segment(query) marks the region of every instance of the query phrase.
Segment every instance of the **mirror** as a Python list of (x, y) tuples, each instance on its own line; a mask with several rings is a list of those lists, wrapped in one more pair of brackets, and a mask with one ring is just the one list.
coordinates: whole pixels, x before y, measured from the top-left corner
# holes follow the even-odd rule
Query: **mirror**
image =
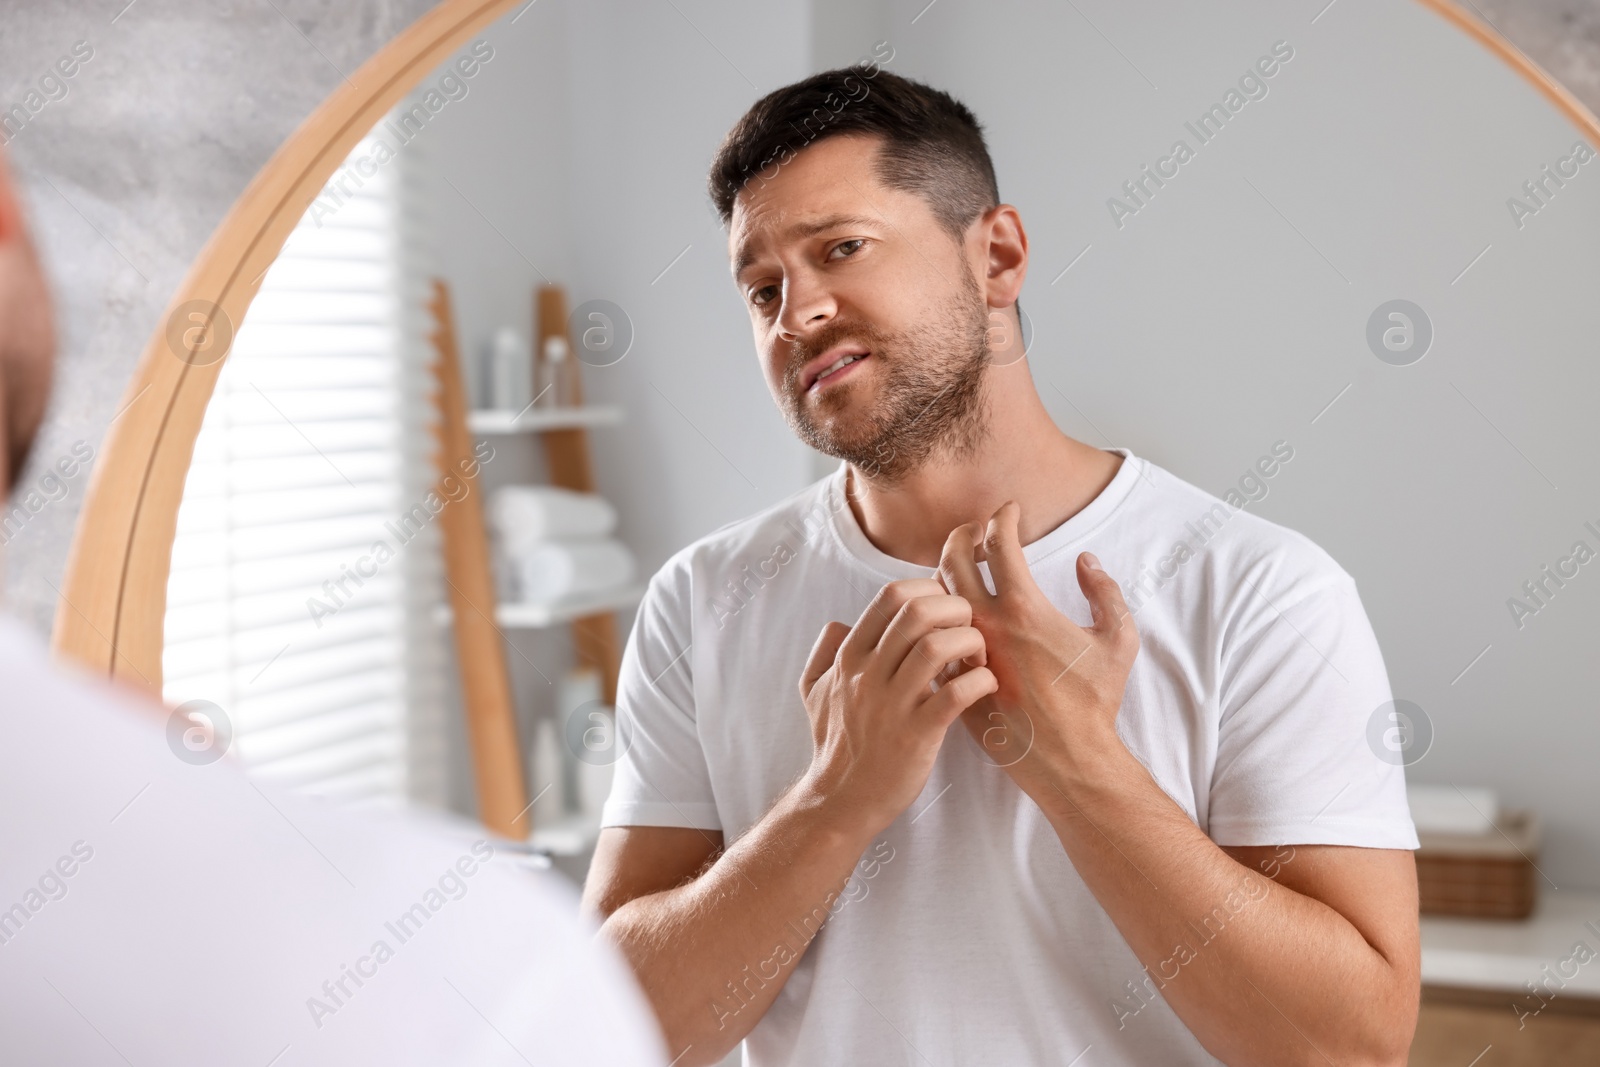
[(441, 541), (427, 503), (439, 469), (424, 315), (416, 300), (428, 282), (413, 248), (421, 237), (412, 187), (423, 141), (391, 158), (378, 131), (366, 137), (290, 237), (234, 334), (198, 436), (178, 515), (165, 612), (164, 699), (199, 725), (191, 759), (213, 759), (230, 748), (258, 773), (344, 800), (398, 803), (425, 791), (429, 737), (442, 727), (444, 645), (431, 609), (441, 603)]
[[(1576, 641), (1581, 619), (1551, 626), (1549, 617), (1582, 610), (1581, 589), (1564, 604), (1527, 592), (1586, 538), (1591, 472), (1580, 440), (1590, 322), (1591, 135), (1509, 63), (1425, 4), (1334, 7), (1297, 26), (1241, 6), (1199, 24), (1129, 16), (1122, 27), (1027, 8), (1023, 55), (1005, 77), (963, 70), (953, 49), (986, 31), (957, 12), (932, 13), (894, 40), (839, 22), (817, 53), (866, 59), (943, 85), (984, 117), (1005, 200), (1019, 205), (1033, 241), (1025, 325), (1040, 393), (1066, 432), (1091, 443), (1138, 442), (1141, 454), (1218, 495), (1235, 488), (1260, 514), (1311, 535), (1360, 579), (1369, 614), (1390, 657), (1394, 685), (1433, 719), (1438, 775), (1494, 781), (1507, 744), (1537, 764), (1547, 739), (1593, 740), (1570, 698), (1592, 679)], [(286, 252), (371, 224), (373, 241), (392, 240), (408, 218), (458, 298), (468, 381), (482, 400), (481, 354), (500, 326), (530, 332), (532, 286), (550, 280), (620, 307), (638, 340), (614, 366), (584, 365), (587, 389), (626, 413), (623, 427), (595, 435), (597, 467), (643, 575), (700, 533), (792, 490), (823, 470), (773, 416), (726, 278), (725, 237), (704, 208), (703, 169), (718, 135), (757, 94), (741, 68), (670, 11), (657, 29), (711, 57), (678, 101), (593, 91), (622, 70), (564, 56), (559, 40), (644, 42), (573, 14), (532, 7), (512, 10), (458, 46), (415, 90), (434, 107), (424, 129), (385, 117), (306, 214)], [(277, 353), (209, 407), (309, 449), (277, 391), (337, 363)], [(300, 275), (294, 297), (268, 292), (251, 316), (361, 318), (399, 310), (399, 297), (356, 291), (353, 269), (322, 263)], [(308, 509), (351, 489), (324, 441), (285, 482), (255, 485)], [(1552, 811), (1584, 782), (1561, 769), (1522, 787), (1530, 804)], [(416, 497), (427, 478), (389, 451), (383, 492)], [(1253, 488), (1251, 470), (1281, 440), (1296, 452), (1279, 477)], [(508, 480), (537, 480), (537, 452), (496, 449)], [(1591, 832), (1556, 818), (1551, 833), (1600, 856)], [(411, 356), (424, 330), (414, 289), (404, 299)], [(406, 207), (377, 208), (378, 189), (418, 187)], [(380, 580), (397, 591), (437, 577), (429, 579), (395, 569)], [(415, 448), (419, 421), (381, 430)], [(1488, 523), (1480, 495), (1489, 485), (1506, 494)], [(350, 395), (351, 403), (398, 405), (400, 377), (386, 398)], [(1594, 859), (1574, 860), (1573, 877), (1600, 880)], [(1509, 707), (1529, 728), (1501, 737)], [(283, 643), (244, 656), (257, 670)], [(338, 580), (360, 552), (312, 584)], [(633, 153), (658, 161), (646, 171), (625, 164)], [(406, 287), (429, 275), (419, 257)], [(1035, 136), (1046, 120), (1066, 134)]]
[[(518, 6), (464, 39), (418, 85), (430, 118), (384, 162), (366, 141), (315, 202), (266, 275), (209, 405), (179, 516), (166, 614), (170, 700), (210, 700), (233, 711), (241, 754), (310, 766), (347, 741), (351, 759), (334, 770), (354, 798), (470, 805), (447, 631), (433, 621), (448, 597), (432, 535), (377, 565), (362, 556), (426, 489), (425, 279), (451, 283), (469, 389), (483, 402), (503, 329), (531, 338), (534, 288), (559, 283), (575, 309), (605, 307), (601, 330), (627, 334), (626, 352), (580, 359), (585, 394), (616, 421), (591, 427), (595, 481), (643, 581), (684, 544), (793, 493), (837, 466), (800, 446), (773, 408), (727, 268), (726, 236), (705, 201), (704, 170), (725, 131), (761, 94), (820, 68), (865, 58), (953, 93), (983, 121), (1005, 202), (1017, 205), (1031, 240), (1023, 326), (1029, 369), (1059, 427), (1096, 448), (1123, 446), (1191, 483), (1314, 540), (1356, 578), (1398, 697), (1427, 741), (1405, 756), (1413, 781), (1487, 785), (1546, 821), (1544, 872), (1554, 884), (1600, 886), (1600, 827), (1572, 797), (1595, 797), (1589, 765), (1600, 731), (1583, 703), (1598, 681), (1587, 645), (1598, 603), (1583, 576), (1600, 540), (1600, 488), (1585, 431), (1600, 369), (1587, 356), (1600, 321), (1593, 237), (1600, 215), (1593, 117), (1442, 3), (1344, 3), (1295, 11), (1246, 3), (1189, 12), (1150, 5), (1018, 6), (1002, 21), (973, 6), (890, 3), (795, 23), (792, 44), (774, 44), (775, 23), (746, 24), (667, 6), (618, 21), (575, 4)], [(524, 745), (560, 713), (571, 647), (560, 630), (506, 634)], [(248, 449), (229, 459), (239, 502), (227, 535), (197, 507), (216, 470), (207, 433), (226, 424), (230, 438), (294, 456), (271, 466)], [(486, 488), (544, 481), (546, 459), (530, 437), (487, 432)], [(392, 259), (360, 268), (315, 261), (318, 242), (359, 230)], [(215, 593), (224, 543), (263, 553), (228, 560), (232, 620), (179, 610)], [(279, 535), (287, 521), (351, 523), (342, 540), (296, 547)], [(289, 331), (385, 334), (372, 350), (274, 341)], [(306, 677), (322, 697), (253, 695), (319, 657)], [(728, 762), (762, 766), (756, 739), (718, 740)], [(552, 812), (581, 810), (582, 779)], [(759, 813), (726, 811), (729, 837)], [(1154, 573), (1126, 576), (1158, 596)], [(393, 137), (394, 111), (368, 135)]]

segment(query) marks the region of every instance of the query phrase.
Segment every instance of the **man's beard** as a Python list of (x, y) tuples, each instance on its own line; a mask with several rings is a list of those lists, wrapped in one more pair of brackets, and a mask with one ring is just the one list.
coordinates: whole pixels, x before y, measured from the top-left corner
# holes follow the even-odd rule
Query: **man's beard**
[[(989, 433), (983, 381), (989, 358), (987, 344), (988, 310), (975, 281), (965, 273), (964, 299), (953, 304), (939, 320), (896, 334), (884, 334), (865, 323), (832, 322), (804, 348), (797, 346), (785, 380), (784, 415), (800, 439), (820, 452), (848, 462), (875, 485), (894, 486), (938, 455), (961, 459), (974, 453)], [(871, 350), (870, 360), (878, 362), (879, 395), (870, 411), (861, 412), (847, 432), (837, 432), (814, 422), (804, 394), (799, 392), (799, 372), (807, 363), (842, 341), (856, 340)], [(848, 402), (850, 389), (847, 383), (819, 397), (818, 410), (834, 410)]]

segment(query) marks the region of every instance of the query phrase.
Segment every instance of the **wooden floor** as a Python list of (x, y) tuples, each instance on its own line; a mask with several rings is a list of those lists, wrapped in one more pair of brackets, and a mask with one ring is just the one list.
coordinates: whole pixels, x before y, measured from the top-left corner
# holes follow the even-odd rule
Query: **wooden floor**
[(1408, 1063), (1412, 1067), (1595, 1067), (1600, 1064), (1600, 1017), (1555, 1013), (1552, 1009), (1519, 1021), (1508, 1000), (1503, 1008), (1423, 1003)]

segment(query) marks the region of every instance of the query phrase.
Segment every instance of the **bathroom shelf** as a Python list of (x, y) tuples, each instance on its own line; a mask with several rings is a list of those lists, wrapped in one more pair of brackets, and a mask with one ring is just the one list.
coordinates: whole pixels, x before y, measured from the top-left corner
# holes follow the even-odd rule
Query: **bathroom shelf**
[(644, 585), (632, 585), (621, 588), (573, 597), (549, 605), (502, 603), (497, 607), (497, 615), (502, 625), (523, 628), (544, 628), (601, 612), (617, 610), (637, 603), (643, 596), (645, 589)]
[(468, 427), (474, 434), (491, 435), (543, 432), (553, 430), (584, 428), (595, 426), (621, 424), (623, 415), (622, 408), (610, 405), (593, 405), (558, 408), (529, 407), (522, 411), (483, 409), (469, 411), (468, 416)]
[[(478, 800), (479, 816), (488, 828), (509, 839), (527, 827), (518, 824), (529, 803), (517, 730), (515, 699), (504, 647), (505, 628), (544, 628), (564, 621), (572, 627), (574, 660), (599, 672), (603, 702), (614, 707), (621, 656), (614, 610), (641, 599), (645, 588), (633, 585), (545, 605), (499, 604), (482, 492), (472, 493), (439, 514), (449, 603), (438, 605), (436, 617), (452, 630)], [(588, 428), (624, 421), (620, 407), (584, 404), (579, 363), (565, 364), (566, 407), (473, 412), (466, 401), (455, 321), (448, 284), (434, 278), (428, 308), (434, 327), (429, 338), (439, 357), (433, 371), (437, 381), (439, 467), (442, 477), (458, 469), (474, 484), (480, 473), (470, 464), (477, 451), (471, 438), (499, 434), (538, 435), (549, 471), (549, 485), (585, 494), (596, 492), (588, 445)], [(565, 290), (547, 283), (535, 289), (534, 352), (557, 340), (568, 344)]]
[[(1573, 952), (1575, 942), (1584, 941), (1592, 948), (1600, 946), (1600, 939), (1591, 923), (1600, 926), (1600, 893), (1542, 888), (1534, 914), (1526, 920), (1502, 920), (1425, 916), (1421, 918), (1421, 956), (1422, 978), (1424, 985), (1502, 993), (1515, 997), (1527, 994), (1524, 982), (1541, 983), (1545, 978), (1541, 970), (1548, 966), (1555, 972)], [(1564, 975), (1557, 999), (1600, 998), (1600, 965), (1571, 966), (1577, 973)]]
[[(645, 585), (634, 584), (629, 586), (571, 597), (548, 604), (527, 604), (500, 602), (496, 608), (496, 621), (503, 628), (526, 629), (546, 628), (601, 613), (614, 611), (637, 603), (644, 595)], [(439, 625), (448, 625), (453, 619), (453, 610), (449, 604), (439, 606), (435, 616)]]

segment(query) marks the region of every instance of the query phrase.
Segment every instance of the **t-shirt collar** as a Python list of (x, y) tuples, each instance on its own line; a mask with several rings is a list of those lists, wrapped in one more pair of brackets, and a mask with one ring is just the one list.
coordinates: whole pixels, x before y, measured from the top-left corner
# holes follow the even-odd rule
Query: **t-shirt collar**
[[(1024, 556), (1031, 568), (1058, 552), (1083, 544), (1121, 505), (1138, 483), (1144, 461), (1125, 447), (1114, 447), (1105, 450), (1122, 456), (1124, 460), (1108, 485), (1082, 509), (1043, 536), (1023, 547)], [(831, 528), (843, 551), (890, 580), (930, 576), (936, 568), (922, 566), (891, 556), (874, 546), (862, 530), (844, 496), (848, 463), (842, 460), (837, 469), (824, 480), (827, 506), (831, 516)], [(987, 571), (987, 564), (980, 564), (980, 569)]]

